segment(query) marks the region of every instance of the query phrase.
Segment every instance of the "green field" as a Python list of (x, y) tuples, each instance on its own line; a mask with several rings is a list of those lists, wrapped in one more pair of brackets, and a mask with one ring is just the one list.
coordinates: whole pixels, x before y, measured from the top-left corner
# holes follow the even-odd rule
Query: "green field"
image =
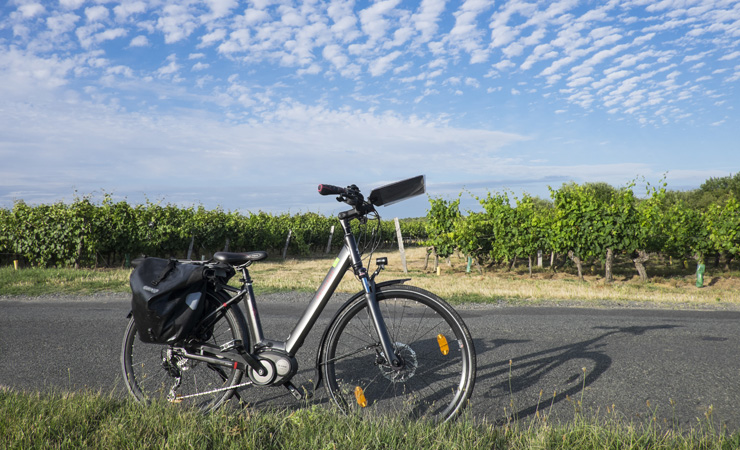
[(0, 449), (140, 449), (145, 448), (168, 449), (344, 449), (621, 449), (737, 449), (740, 445), (740, 433), (729, 433), (715, 428), (709, 418), (690, 431), (659, 427), (648, 419), (643, 424), (623, 423), (616, 417), (587, 417), (574, 411), (574, 419), (564, 424), (550, 423), (545, 416), (527, 423), (519, 422), (495, 425), (477, 422), (465, 416), (452, 423), (438, 425), (422, 421), (367, 421), (341, 415), (330, 409), (317, 406), (285, 411), (224, 410), (207, 415), (166, 405), (141, 406), (109, 395), (93, 393), (53, 394), (24, 394), (0, 389)]

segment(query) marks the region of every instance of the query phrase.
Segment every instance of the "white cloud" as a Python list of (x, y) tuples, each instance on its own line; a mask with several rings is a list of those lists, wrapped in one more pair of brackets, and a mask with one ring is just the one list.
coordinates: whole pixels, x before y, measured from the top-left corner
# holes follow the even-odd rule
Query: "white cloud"
[(6, 101), (22, 101), (26, 98), (33, 98), (37, 95), (43, 96), (52, 93), (58, 88), (67, 84), (69, 75), (79, 62), (73, 59), (65, 59), (57, 57), (41, 57), (13, 48), (0, 52), (0, 96)]
[(250, 8), (245, 10), (245, 11), (240, 22), (243, 22), (243, 26), (252, 26), (262, 22), (268, 21), (271, 17), (266, 11), (259, 9), (254, 9)]
[(729, 53), (719, 58), (720, 61), (726, 61), (736, 59), (740, 56), (740, 51), (736, 51)]
[(156, 23), (158, 29), (164, 33), (166, 43), (175, 43), (189, 36), (194, 31), (197, 26), (196, 20), (189, 10), (187, 6), (181, 5), (169, 4), (163, 8), (163, 13), (158, 19)]
[(458, 10), (453, 13), (455, 20), (454, 26), (449, 32), (448, 37), (450, 46), (454, 49), (461, 49), (471, 55), (471, 63), (474, 64), (487, 60), (489, 51), (487, 47), (482, 46), (481, 41), (483, 37), (483, 32), (478, 27), (478, 16), (491, 7), (490, 3), (484, 0), (465, 0)]
[(391, 69), (393, 61), (402, 55), (400, 51), (395, 51), (389, 54), (378, 58), (372, 61), (369, 66), (369, 71), (372, 76), (379, 76)]
[(221, 18), (226, 16), (230, 14), (232, 10), (238, 6), (238, 2), (235, 0), (206, 0), (210, 9), (211, 9), (212, 13), (215, 18)]
[(149, 42), (146, 36), (142, 35), (139, 35), (132, 39), (129, 45), (132, 47), (144, 47), (149, 45)]
[(231, 33), (228, 40), (219, 45), (218, 50), (219, 53), (228, 54), (245, 51), (247, 49), (250, 42), (250, 33), (248, 29), (238, 29)]
[(411, 20), (416, 30), (419, 34), (417, 41), (419, 43), (425, 43), (430, 41), (437, 32), (438, 28), (438, 24), (441, 15), (445, 8), (445, 0), (422, 0), (417, 12), (413, 14)]
[(47, 25), (53, 36), (57, 36), (69, 32), (73, 30), (79, 18), (76, 14), (70, 13), (65, 13), (48, 17), (46, 21)]
[(131, 16), (145, 12), (147, 8), (146, 4), (142, 1), (134, 1), (132, 2), (128, 2), (122, 3), (114, 7), (113, 10), (117, 21), (122, 22), (128, 20)]
[(297, 71), (297, 75), (316, 75), (320, 73), (321, 73), (322, 69), (320, 65), (316, 64), (310, 64), (308, 67), (300, 69)]
[(367, 8), (359, 12), (360, 21), (362, 30), (368, 35), (370, 41), (376, 41), (384, 38), (390, 25), (389, 20), (384, 16), (399, 4), (400, 0), (383, 0), (373, 4)]
[(175, 54), (171, 54), (166, 58), (167, 64), (160, 67), (155, 73), (160, 77), (168, 77), (175, 74), (180, 70), (181, 66), (177, 64), (177, 58)]
[(105, 41), (112, 40), (125, 36), (128, 32), (122, 28), (116, 28), (114, 29), (109, 29), (95, 35), (96, 42), (100, 43)]
[(46, 11), (43, 5), (39, 3), (27, 3), (21, 4), (18, 8), (18, 10), (24, 18), (31, 18), (42, 14)]
[(85, 14), (88, 22), (94, 22), (103, 21), (107, 19), (109, 15), (108, 9), (105, 6), (99, 5), (93, 7), (89, 7), (85, 9)]
[(60, 5), (64, 8), (73, 10), (77, 9), (82, 6), (85, 2), (87, 0), (59, 0)]
[(572, 80), (566, 84), (570, 87), (578, 87), (589, 83), (594, 80), (593, 79), (592, 77), (587, 77), (583, 76), (585, 77), (580, 77)]
[(219, 28), (210, 33), (204, 35), (200, 37), (201, 43), (198, 47), (203, 47), (210, 46), (220, 41), (224, 40), (227, 34), (226, 30), (222, 28)]
[(344, 53), (341, 46), (334, 44), (330, 44), (332, 45), (328, 45), (324, 48), (322, 53), (324, 58), (331, 62), (335, 68), (340, 69), (344, 68), (348, 63), (349, 59)]

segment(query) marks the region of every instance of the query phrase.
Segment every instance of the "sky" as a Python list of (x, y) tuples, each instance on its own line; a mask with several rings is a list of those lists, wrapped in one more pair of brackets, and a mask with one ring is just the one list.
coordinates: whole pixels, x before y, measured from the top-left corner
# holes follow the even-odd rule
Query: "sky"
[[(10, 208), (19, 199), (31, 204), (65, 202), (88, 196), (99, 202), (105, 194), (135, 205), (147, 201), (249, 212), (334, 214), (342, 209), (333, 198), (316, 194), (317, 184), (357, 185), (364, 191), (424, 173), (429, 197), (461, 198), (464, 211), (480, 207), (474, 197), (496, 192), (544, 197), (567, 182), (606, 182), (615, 186), (668, 183), (669, 190), (697, 189), (705, 179), (736, 174), (740, 163), (740, 0), (709, 0), (381, 1), (97, 0), (0, 0), (0, 207)], [(426, 215), (428, 196), (421, 196), (380, 210), (382, 217), (416, 217)]]

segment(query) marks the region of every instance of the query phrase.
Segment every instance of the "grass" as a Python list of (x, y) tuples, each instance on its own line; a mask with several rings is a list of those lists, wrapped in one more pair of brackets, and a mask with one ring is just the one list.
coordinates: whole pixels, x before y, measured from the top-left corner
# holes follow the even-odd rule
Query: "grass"
[[(648, 272), (653, 275), (647, 283), (640, 282), (629, 260), (619, 261), (615, 268), (615, 282), (609, 283), (604, 282), (601, 267), (585, 268), (585, 282), (579, 281), (572, 267), (555, 272), (547, 268), (535, 268), (530, 278), (527, 267), (519, 267), (512, 271), (505, 269), (486, 270), (481, 274), (474, 268), (471, 273), (466, 273), (467, 260), (453, 256), (449, 263), (441, 262), (439, 276), (432, 270), (433, 261), (424, 269), (426, 254), (423, 248), (407, 249), (408, 275), (403, 272), (398, 251), (378, 252), (373, 257), (387, 256), (390, 264), (379, 279), (412, 278), (413, 284), (434, 292), (455, 304), (468, 303), (503, 303), (519, 305), (560, 305), (598, 307), (621, 306), (676, 308), (740, 308), (740, 272), (724, 272), (709, 265), (703, 289), (695, 286), (696, 279), (692, 269), (678, 264), (671, 266), (665, 261), (648, 264)], [(2, 267), (0, 271), (0, 295), (19, 295), (34, 296), (56, 294), (89, 294), (97, 292), (128, 292), (128, 277), (131, 269), (39, 269), (27, 268), (16, 271), (11, 267)], [(295, 290), (313, 293), (326, 274), (334, 258), (321, 255), (313, 258), (289, 259), (283, 262), (278, 256), (256, 264), (250, 269), (257, 293)], [(360, 288), (352, 276), (346, 276), (338, 288), (339, 292), (356, 292)]]
[(119, 449), (163, 448), (172, 449), (348, 449), (599, 449), (731, 449), (740, 446), (740, 434), (717, 430), (708, 425), (685, 431), (664, 430), (650, 424), (634, 424), (577, 413), (575, 419), (565, 424), (553, 424), (544, 419), (498, 426), (476, 422), (466, 416), (452, 423), (437, 425), (422, 421), (364, 421), (357, 418), (339, 415), (331, 409), (317, 405), (294, 411), (220, 411), (206, 415), (163, 404), (143, 406), (100, 393), (30, 394), (0, 389), (0, 449)]
[(79, 294), (86, 295), (101, 292), (124, 292), (129, 291), (128, 279), (131, 271), (122, 269), (97, 269), (45, 268), (25, 268), (16, 270), (12, 267), (0, 267), (0, 295), (22, 296), (33, 296), (63, 294)]

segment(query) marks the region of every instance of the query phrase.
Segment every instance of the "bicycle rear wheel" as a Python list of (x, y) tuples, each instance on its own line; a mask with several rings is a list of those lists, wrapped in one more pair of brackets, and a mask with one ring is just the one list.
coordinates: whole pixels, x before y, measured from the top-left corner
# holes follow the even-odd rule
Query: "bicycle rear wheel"
[(396, 354), (402, 361), (402, 369), (393, 369), (385, 357), (370, 316), (364, 296), (352, 300), (340, 310), (330, 327), (323, 353), (322, 366), (330, 397), (343, 410), (371, 416), (399, 416), (405, 418), (429, 418), (440, 421), (446, 421), (458, 414), (470, 397), (475, 382), (476, 360), (473, 343), (468, 330), (457, 312), (445, 302), (434, 294), (412, 286), (395, 285), (379, 288), (376, 296)]
[[(216, 410), (234, 394), (233, 387), (241, 381), (242, 371), (234, 368), (219, 366), (178, 356), (171, 345), (145, 343), (138, 339), (135, 322), (132, 317), (125, 332), (122, 347), (121, 359), (124, 381), (129, 392), (140, 402), (145, 403), (161, 400), (197, 408), (204, 411)], [(215, 324), (206, 342), (217, 346), (235, 340), (242, 340), (245, 345), (249, 346), (249, 339), (245, 334), (243, 317), (238, 309), (230, 306)], [(219, 299), (217, 294), (208, 291), (206, 295), (207, 300), (214, 308), (223, 303), (223, 299)]]

